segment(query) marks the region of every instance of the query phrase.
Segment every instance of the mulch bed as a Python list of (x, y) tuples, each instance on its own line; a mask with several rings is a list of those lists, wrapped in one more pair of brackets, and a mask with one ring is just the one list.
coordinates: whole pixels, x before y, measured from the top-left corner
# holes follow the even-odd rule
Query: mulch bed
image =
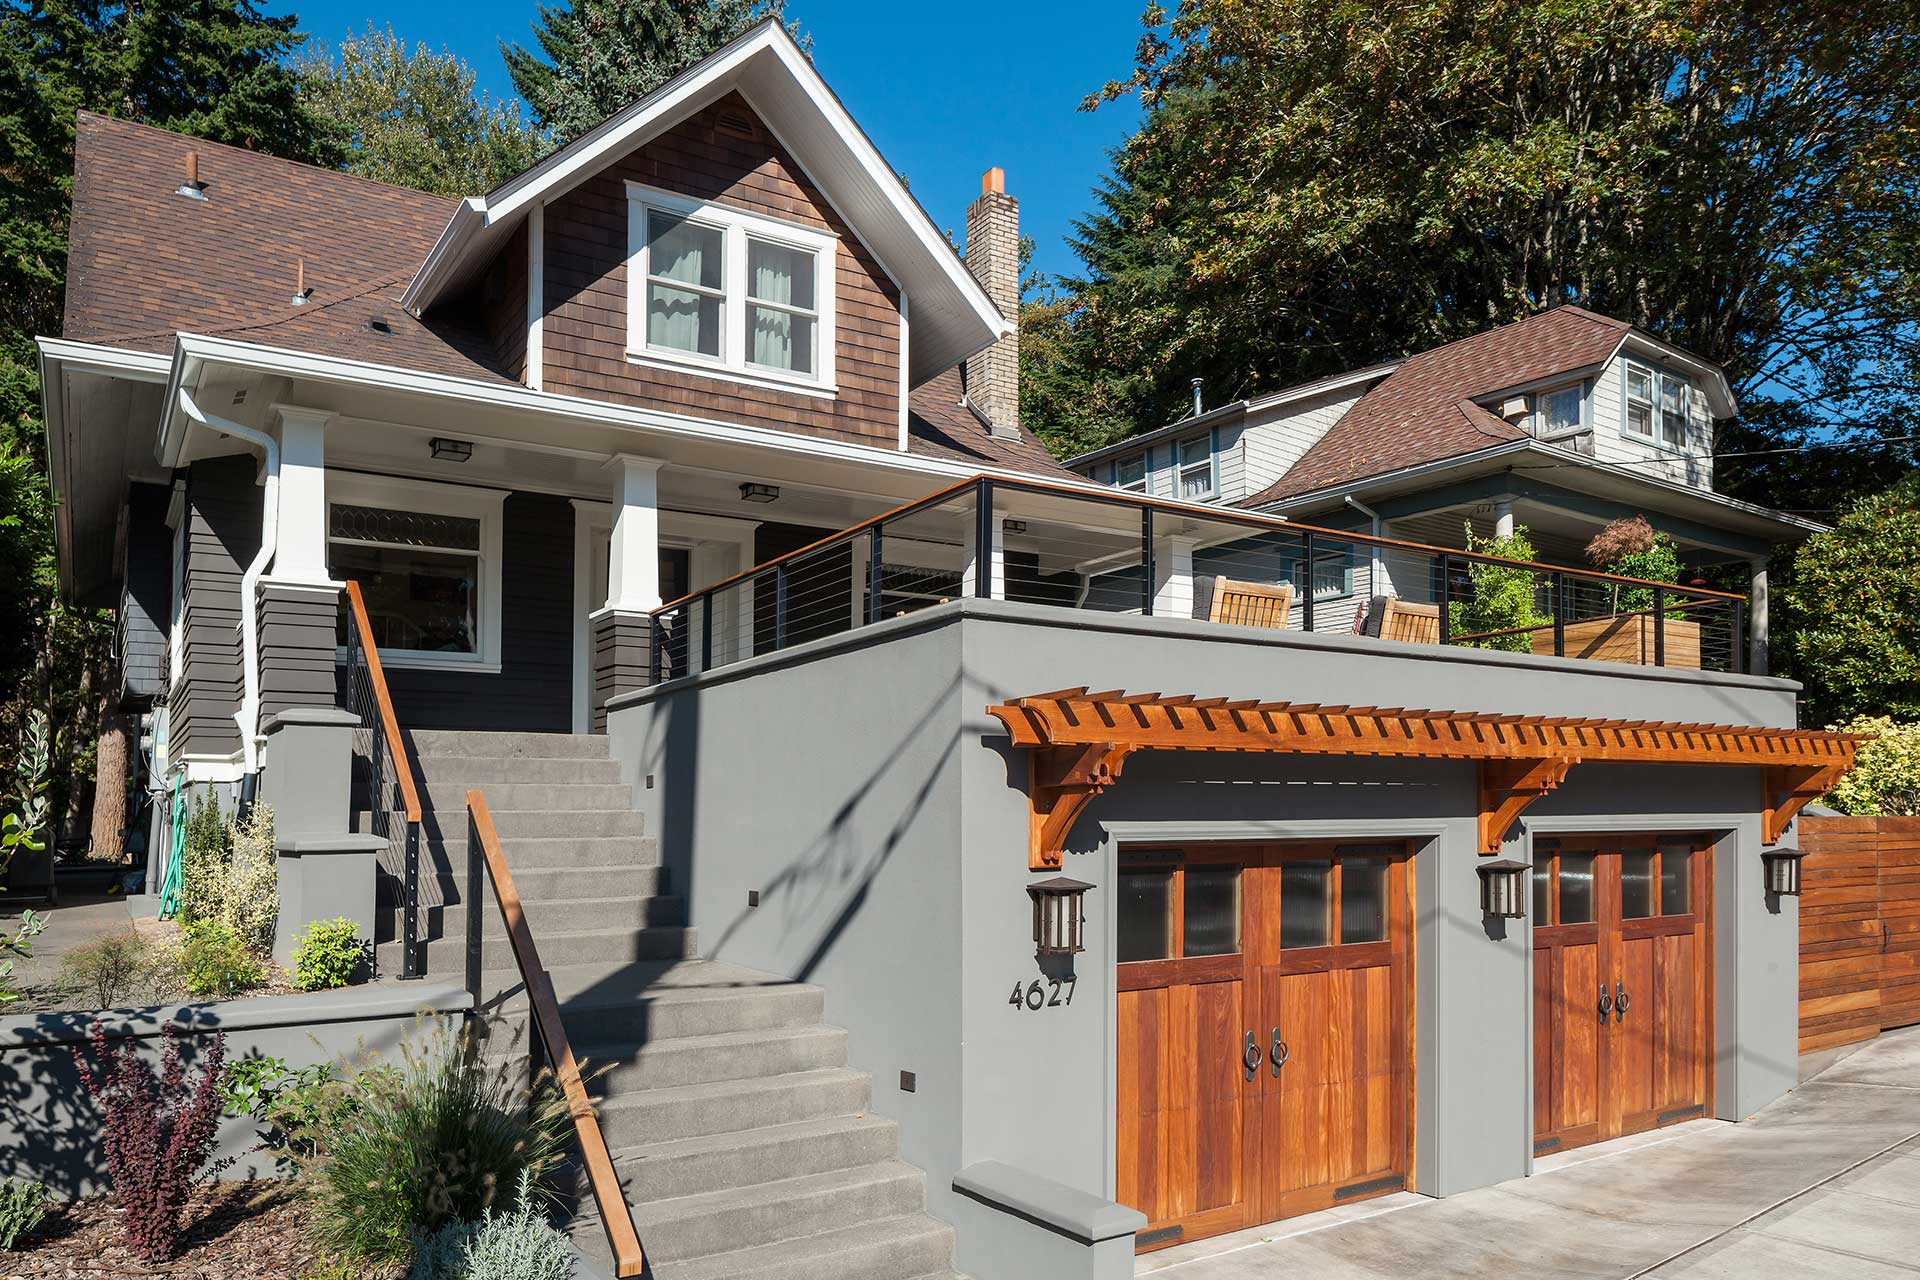
[(67, 1203), (14, 1252), (0, 1251), (0, 1280), (120, 1276), (166, 1276), (192, 1280), (298, 1280), (326, 1258), (313, 1240), (299, 1192), (281, 1183), (227, 1183), (198, 1188), (184, 1217), (189, 1226), (174, 1260), (156, 1265), (142, 1262), (125, 1245), (118, 1215), (109, 1199), (99, 1198)]

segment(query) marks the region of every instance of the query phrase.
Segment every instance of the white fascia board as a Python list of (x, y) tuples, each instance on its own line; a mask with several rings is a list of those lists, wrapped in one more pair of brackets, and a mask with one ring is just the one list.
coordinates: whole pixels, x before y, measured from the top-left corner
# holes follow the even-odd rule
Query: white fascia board
[(68, 368), (149, 382), (165, 382), (172, 358), (166, 353), (139, 352), (110, 346), (50, 337), (36, 337), (35, 341), (43, 362), (52, 361)]
[(1721, 419), (1735, 417), (1739, 411), (1738, 404), (1723, 370), (1718, 366), (1638, 330), (1629, 328), (1608, 358), (1609, 363), (1629, 348), (1668, 367), (1681, 369), (1695, 378), (1706, 392), (1714, 417)]
[[(853, 444), (529, 389), (516, 384), (488, 382), (372, 364), (200, 335), (180, 334), (173, 391), (209, 362), (292, 378), (306, 378), (512, 410), (664, 437), (746, 445), (786, 454), (838, 459), (952, 481), (978, 475), (1043, 482), (1110, 495), (1108, 486), (1038, 475), (1005, 467), (983, 467), (873, 446)], [(1218, 507), (1192, 506), (1195, 513), (1218, 515)]]
[[(871, 185), (925, 263), (958, 297), (981, 330), (973, 352), (1012, 332), (1016, 321), (1002, 315), (926, 213), (777, 20), (769, 19), (488, 196), (468, 198), (457, 210), (401, 300), (416, 316), (435, 303), (472, 257), (508, 234), (515, 220), (534, 203), (552, 201), (636, 147), (727, 92), (739, 89), (750, 101), (774, 89), (797, 89), (845, 151), (861, 181)], [(883, 264), (897, 286), (904, 288), (913, 274), (895, 252)], [(768, 126), (812, 179), (814, 171), (763, 109)], [(913, 282), (925, 304), (931, 280)], [(815, 178), (815, 183), (833, 204), (832, 193)], [(871, 237), (850, 221), (864, 241)]]

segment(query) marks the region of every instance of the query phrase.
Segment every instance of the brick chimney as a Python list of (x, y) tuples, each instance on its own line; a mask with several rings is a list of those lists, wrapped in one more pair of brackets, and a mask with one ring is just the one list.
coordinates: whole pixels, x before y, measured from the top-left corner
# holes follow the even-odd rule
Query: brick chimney
[[(966, 211), (965, 263), (1007, 320), (1017, 325), (1019, 298), (1018, 201), (1005, 193), (1005, 174), (998, 166), (982, 174), (981, 195)], [(989, 421), (993, 437), (1018, 439), (1018, 328), (965, 361), (965, 379), (968, 399)]]

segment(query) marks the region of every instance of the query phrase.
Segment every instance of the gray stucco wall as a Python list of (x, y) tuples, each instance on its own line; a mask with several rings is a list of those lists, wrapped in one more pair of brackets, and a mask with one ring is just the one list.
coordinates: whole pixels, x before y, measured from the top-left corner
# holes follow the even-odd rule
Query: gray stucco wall
[[(983, 707), (1016, 696), (1074, 686), (1470, 711), (1792, 725), (1794, 686), (1780, 681), (1639, 669), (966, 600), (615, 701), (608, 730), (687, 897), (704, 953), (823, 984), (830, 1019), (851, 1029), (853, 1064), (876, 1075), (875, 1110), (901, 1120), (903, 1156), (929, 1170), (931, 1209), (962, 1225), (960, 1268), (989, 1260), (994, 1214), (950, 1189), (955, 1170), (993, 1160), (1101, 1197), (1113, 1195), (1115, 1086), (1111, 899), (1119, 843), (1130, 840), (1408, 836), (1416, 841), (1416, 1189), (1441, 1196), (1525, 1173), (1530, 1168), (1531, 948), (1525, 920), (1504, 928), (1481, 917), (1474, 869), (1475, 773), (1468, 763), (1149, 753), (1132, 758), (1120, 785), (1094, 803), (1070, 839), (1066, 873), (1095, 884), (1086, 899), (1088, 937), (1071, 1003), (1033, 1013), (1009, 1007), (1012, 986), (1041, 976), (1028, 935), (1026, 763)], [(1790, 906), (1770, 914), (1758, 886), (1758, 778), (1750, 769), (1580, 766), (1565, 787), (1529, 813), (1530, 823), (1565, 830), (1621, 827), (1716, 833), (1718, 1115), (1739, 1119), (1792, 1084), (1793, 1030), (1796, 923)], [(1507, 851), (1525, 857), (1530, 827), (1521, 827)], [(917, 1092), (897, 1091), (900, 1070), (917, 1073)]]
[[(327, 1062), (350, 1064), (369, 1054), (389, 1055), (419, 1030), (421, 1011), (453, 1012), (468, 1007), (464, 989), (445, 985), (383, 983), (332, 992), (89, 1013), (18, 1015), (0, 1019), (0, 1171), (43, 1182), (63, 1199), (106, 1191), (106, 1163), (98, 1138), (99, 1116), (78, 1076), (72, 1050), (84, 1046), (92, 1019), (98, 1015), (114, 1043), (136, 1038), (146, 1059), (157, 1066), (165, 1061), (163, 1027), (172, 1025), (186, 1049), (189, 1072), (197, 1069), (207, 1036), (224, 1031), (228, 1062), (251, 1057), (279, 1057), (295, 1068)], [(221, 1125), (214, 1158), (234, 1160), (219, 1176), (229, 1179), (286, 1174), (259, 1150), (260, 1127), (249, 1118), (226, 1117)]]

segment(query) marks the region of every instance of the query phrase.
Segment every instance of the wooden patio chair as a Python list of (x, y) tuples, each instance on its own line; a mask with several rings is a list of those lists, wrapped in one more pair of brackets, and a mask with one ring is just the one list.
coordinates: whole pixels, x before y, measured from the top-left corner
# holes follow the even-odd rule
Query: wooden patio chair
[(1208, 621), (1286, 630), (1290, 625), (1290, 614), (1294, 588), (1289, 582), (1276, 586), (1233, 580), (1217, 575), (1214, 580)]
[(1410, 603), (1390, 596), (1385, 598), (1378, 636), (1383, 639), (1408, 643), (1440, 644), (1439, 606)]

